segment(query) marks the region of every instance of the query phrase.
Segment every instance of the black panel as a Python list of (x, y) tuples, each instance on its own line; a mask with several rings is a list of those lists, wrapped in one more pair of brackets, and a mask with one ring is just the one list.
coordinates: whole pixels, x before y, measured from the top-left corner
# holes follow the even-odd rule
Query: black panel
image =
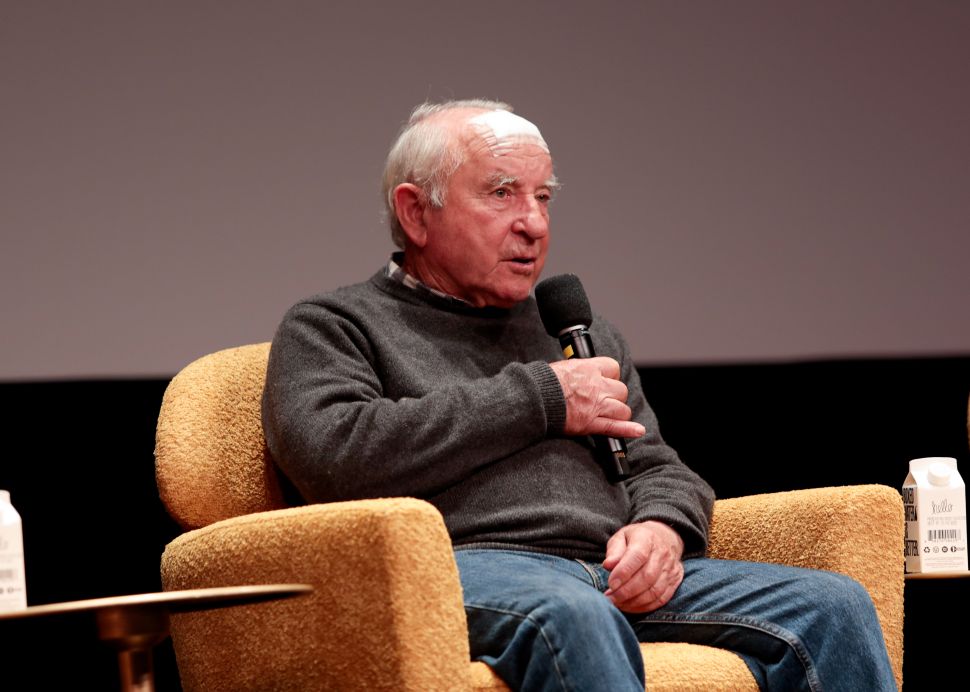
[[(955, 456), (968, 477), (967, 404), (970, 393), (970, 357), (696, 366), (641, 366), (643, 387), (660, 420), (662, 433), (687, 463), (708, 479), (721, 497), (831, 485), (882, 483), (898, 488), (905, 477), (907, 460), (920, 456)], [(159, 503), (154, 477), (154, 426), (167, 379), (0, 384), (0, 429), (4, 435), (0, 468), (0, 488), (9, 489), (24, 522), (29, 604), (35, 604), (159, 590), (158, 562), (165, 544), (180, 532)], [(97, 640), (92, 616), (73, 616), (0, 624), (4, 648), (5, 690), (77, 687), (81, 681), (96, 689), (118, 689), (114, 654)], [(942, 655), (952, 662), (960, 652), (948, 649), (931, 629), (938, 602), (946, 602), (950, 620), (961, 621), (970, 616), (966, 594), (970, 581), (933, 581), (907, 584), (906, 664), (908, 689), (918, 689), (916, 674)], [(160, 691), (179, 689), (170, 643), (156, 649), (157, 684)]]

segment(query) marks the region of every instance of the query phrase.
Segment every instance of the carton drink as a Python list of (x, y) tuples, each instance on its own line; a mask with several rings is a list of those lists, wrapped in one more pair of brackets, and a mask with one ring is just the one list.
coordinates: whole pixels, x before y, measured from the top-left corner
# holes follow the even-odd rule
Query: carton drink
[(910, 460), (908, 475), (902, 487), (906, 523), (905, 542), (905, 572), (912, 573), (968, 571), (966, 506), (965, 485), (957, 469), (956, 459), (947, 457), (928, 457)]
[(0, 613), (26, 609), (26, 585), (24, 567), (22, 522), (19, 514), (10, 502), (10, 493), (6, 490), (0, 490)]

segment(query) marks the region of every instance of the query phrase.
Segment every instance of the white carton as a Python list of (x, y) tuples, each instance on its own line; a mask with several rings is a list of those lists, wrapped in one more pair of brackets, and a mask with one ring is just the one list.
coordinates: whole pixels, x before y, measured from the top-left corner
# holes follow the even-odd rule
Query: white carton
[(905, 542), (905, 572), (910, 573), (922, 573), (968, 571), (966, 504), (965, 485), (958, 471), (956, 459), (947, 457), (928, 457), (910, 460), (908, 475), (902, 487), (906, 523)]
[(0, 613), (26, 609), (26, 585), (24, 567), (22, 522), (19, 514), (10, 502), (10, 493), (6, 490), (0, 490)]

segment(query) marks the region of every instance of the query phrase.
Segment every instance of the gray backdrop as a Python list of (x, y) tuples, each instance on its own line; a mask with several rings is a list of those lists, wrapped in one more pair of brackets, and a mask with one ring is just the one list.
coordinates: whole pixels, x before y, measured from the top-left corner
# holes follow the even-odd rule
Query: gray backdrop
[(542, 128), (565, 186), (553, 209), (553, 247), (545, 275), (571, 270), (582, 276), (594, 307), (623, 328), (640, 363), (970, 353), (970, 243), (966, 237), (970, 206), (970, 3), (947, 0), (916, 2), (455, 2), (181, 2), (0, 0), (0, 315), (0, 379), (169, 375), (196, 357), (220, 348), (268, 340), (284, 310), (300, 297), (368, 277), (392, 249), (380, 218), (378, 182), (385, 151), (411, 106), (427, 98), (482, 96), (507, 100)]

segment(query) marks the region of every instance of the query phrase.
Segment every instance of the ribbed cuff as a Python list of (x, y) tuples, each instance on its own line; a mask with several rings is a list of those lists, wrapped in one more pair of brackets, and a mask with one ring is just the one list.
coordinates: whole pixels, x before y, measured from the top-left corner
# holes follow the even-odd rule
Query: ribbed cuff
[(550, 366), (546, 363), (537, 361), (526, 365), (527, 370), (539, 388), (545, 412), (548, 432), (552, 434), (562, 434), (566, 420), (566, 404), (565, 397), (557, 376)]

